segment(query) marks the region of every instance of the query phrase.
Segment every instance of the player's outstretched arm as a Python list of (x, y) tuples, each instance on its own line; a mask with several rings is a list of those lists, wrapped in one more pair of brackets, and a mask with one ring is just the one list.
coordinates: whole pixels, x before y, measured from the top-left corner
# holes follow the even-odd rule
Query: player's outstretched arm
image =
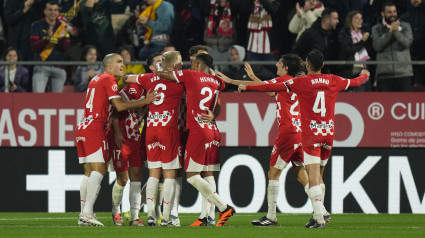
[(272, 92), (283, 91), (287, 91), (287, 87), (286, 87), (285, 83), (277, 83), (273, 84), (264, 84), (250, 85), (246, 85), (245, 91), (246, 90), (256, 91), (267, 92)]
[(167, 80), (176, 82), (177, 81), (175, 77), (174, 76), (173, 72), (167, 71), (157, 71), (156, 73), (160, 78), (165, 79)]
[(362, 85), (363, 83), (369, 79), (370, 73), (368, 70), (364, 69), (363, 69), (360, 74), (361, 74), (360, 76), (353, 79), (350, 79), (350, 83), (349, 87), (358, 87)]
[(131, 109), (139, 108), (150, 104), (154, 101), (157, 101), (160, 97), (159, 93), (156, 91), (150, 92), (152, 91), (148, 91), (145, 98), (143, 99), (138, 100), (134, 101), (124, 101), (121, 97), (119, 98), (115, 98), (111, 100), (113, 104), (117, 111), (122, 112), (120, 111), (125, 111)]
[(125, 77), (125, 82), (129, 84), (134, 83), (138, 83), (138, 80), (137, 82), (138, 75), (128, 75), (126, 76)]

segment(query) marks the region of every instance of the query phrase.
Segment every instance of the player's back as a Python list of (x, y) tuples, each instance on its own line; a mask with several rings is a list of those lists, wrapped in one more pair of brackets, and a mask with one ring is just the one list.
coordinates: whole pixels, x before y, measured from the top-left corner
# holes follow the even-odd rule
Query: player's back
[[(281, 92), (277, 92), (275, 97), (277, 106), (276, 115), (279, 126), (279, 130), (283, 130), (287, 132), (301, 132), (301, 120), (300, 122), (301, 117), (299, 104), (297, 94), (292, 92), (279, 91)], [(264, 82), (269, 83), (282, 83), (293, 78), (292, 76), (288, 75), (284, 75), (273, 79)]]
[(202, 125), (202, 121), (199, 118), (201, 114), (206, 114), (207, 108), (213, 112), (218, 102), (220, 93), (224, 88), (225, 86), (223, 81), (217, 77), (212, 75), (208, 75), (202, 72), (195, 71), (189, 70), (183, 70), (175, 72), (176, 79), (185, 86), (187, 97), (187, 128), (189, 129), (194, 127), (198, 127), (196, 124)]
[(87, 92), (85, 102), (85, 108), (83, 122), (85, 124), (84, 129), (91, 124), (107, 129), (109, 126), (109, 120), (112, 113), (113, 106), (110, 100), (114, 98), (119, 98), (118, 86), (115, 77), (114, 77), (108, 73), (104, 73), (94, 76), (88, 85)]
[(148, 91), (157, 91), (159, 94), (159, 99), (153, 102), (149, 107), (148, 126), (177, 126), (178, 115), (180, 105), (184, 91), (183, 85), (167, 80), (159, 78), (156, 74), (152, 73), (147, 74), (139, 75), (137, 80), (140, 85)]
[(306, 128), (310, 127), (312, 131), (318, 131), (315, 129), (323, 129), (330, 130), (333, 135), (334, 121), (334, 112), (336, 99), (338, 92), (347, 88), (349, 84), (349, 81), (341, 77), (329, 74), (309, 74), (311, 75), (301, 76), (287, 82), (289, 89), (294, 92), (297, 93), (301, 111), (303, 132), (306, 131)]

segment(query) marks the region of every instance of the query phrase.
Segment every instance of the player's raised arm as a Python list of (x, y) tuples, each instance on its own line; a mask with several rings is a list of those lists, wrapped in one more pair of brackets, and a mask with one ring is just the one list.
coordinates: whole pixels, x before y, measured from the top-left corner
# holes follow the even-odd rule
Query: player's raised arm
[(126, 76), (125, 77), (125, 82), (129, 84), (134, 83), (138, 83), (138, 79), (137, 81), (138, 75), (128, 75)]
[(364, 69), (363, 69), (360, 74), (360, 76), (353, 79), (350, 79), (350, 82), (349, 87), (358, 87), (362, 85), (363, 83), (369, 79), (370, 73), (368, 70)]
[(252, 68), (248, 62), (245, 62), (244, 64), (245, 68), (244, 68), (247, 73), (248, 77), (255, 82), (259, 84), (264, 83), (264, 82), (255, 75), (252, 69)]
[(139, 108), (147, 105), (153, 102), (153, 101), (157, 101), (160, 97), (159, 93), (155, 91), (151, 92), (152, 91), (148, 91), (144, 99), (142, 99), (134, 101), (124, 101), (121, 97), (119, 98), (115, 98), (111, 99), (112, 103), (116, 109), (119, 112), (131, 109)]
[[(232, 84), (237, 86), (241, 84), (248, 85), (254, 85), (259, 83), (260, 82), (253, 81), (249, 81), (235, 80), (228, 77), (219, 71), (216, 71), (218, 77), (228, 84)], [(261, 80), (259, 81), (262, 83), (264, 83)]]

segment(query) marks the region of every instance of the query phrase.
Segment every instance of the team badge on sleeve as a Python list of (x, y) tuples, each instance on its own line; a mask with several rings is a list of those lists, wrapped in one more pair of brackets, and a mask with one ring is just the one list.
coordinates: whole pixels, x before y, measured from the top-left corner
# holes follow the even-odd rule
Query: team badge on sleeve
[(118, 85), (117, 84), (113, 84), (112, 87), (112, 89), (114, 92), (118, 92)]

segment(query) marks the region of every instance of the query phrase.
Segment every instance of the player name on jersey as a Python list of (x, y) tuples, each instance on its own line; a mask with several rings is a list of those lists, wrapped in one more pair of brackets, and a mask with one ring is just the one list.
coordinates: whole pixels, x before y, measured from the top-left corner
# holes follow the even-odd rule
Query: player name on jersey
[(329, 85), (329, 81), (328, 79), (320, 78), (314, 78), (316, 79), (312, 79), (311, 82), (312, 85), (322, 83), (320, 84), (325, 84)]

